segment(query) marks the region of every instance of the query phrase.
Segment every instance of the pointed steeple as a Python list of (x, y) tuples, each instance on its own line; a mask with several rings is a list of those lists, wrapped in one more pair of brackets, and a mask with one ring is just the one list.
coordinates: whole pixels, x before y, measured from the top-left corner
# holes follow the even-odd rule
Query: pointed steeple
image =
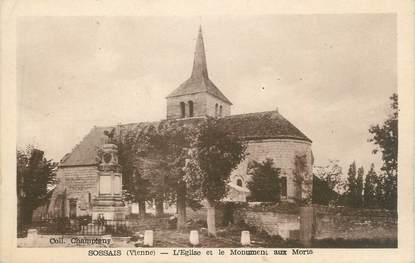
[(205, 49), (204, 44), (202, 30), (201, 26), (200, 25), (196, 43), (194, 56), (194, 60), (191, 78), (196, 79), (204, 78), (208, 78), (207, 64), (206, 61)]
[(232, 104), (215, 85), (209, 78), (208, 74), (204, 44), (201, 26), (200, 25), (197, 37), (194, 55), (193, 69), (192, 70), (191, 77), (170, 93), (166, 98), (178, 97), (187, 95), (201, 93), (199, 94), (205, 93), (209, 94), (217, 98), (228, 105), (232, 105)]

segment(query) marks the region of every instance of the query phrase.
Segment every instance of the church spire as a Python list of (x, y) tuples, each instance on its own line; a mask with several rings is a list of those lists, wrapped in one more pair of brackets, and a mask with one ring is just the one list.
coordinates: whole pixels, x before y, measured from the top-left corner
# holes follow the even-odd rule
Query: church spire
[(201, 26), (200, 25), (196, 42), (193, 67), (191, 78), (193, 79), (208, 78), (208, 74), (207, 67), (205, 51)]

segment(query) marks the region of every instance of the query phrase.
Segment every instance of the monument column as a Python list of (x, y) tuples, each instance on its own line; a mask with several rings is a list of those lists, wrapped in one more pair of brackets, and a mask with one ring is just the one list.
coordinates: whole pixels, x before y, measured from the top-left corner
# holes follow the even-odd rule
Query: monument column
[(95, 221), (98, 218), (100, 214), (106, 219), (110, 220), (125, 219), (127, 208), (122, 199), (122, 181), (121, 168), (118, 162), (118, 147), (114, 144), (108, 143), (101, 146), (98, 152), (98, 158), (99, 162), (98, 167), (98, 188), (99, 196), (93, 200), (92, 216)]

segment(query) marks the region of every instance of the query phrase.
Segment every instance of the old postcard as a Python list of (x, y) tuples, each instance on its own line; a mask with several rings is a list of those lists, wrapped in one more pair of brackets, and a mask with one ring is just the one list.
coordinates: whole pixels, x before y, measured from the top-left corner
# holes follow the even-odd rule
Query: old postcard
[(414, 147), (413, 32), (413, 3), (409, 1), (312, 2), (299, 4), (268, 1), (196, 2), (185, 1), (151, 2), (62, 1), (61, 5), (51, 1), (5, 1), (2, 6), (1, 181), (1, 262), (125, 262), (216, 261), (361, 262), (414, 262), (413, 171)]

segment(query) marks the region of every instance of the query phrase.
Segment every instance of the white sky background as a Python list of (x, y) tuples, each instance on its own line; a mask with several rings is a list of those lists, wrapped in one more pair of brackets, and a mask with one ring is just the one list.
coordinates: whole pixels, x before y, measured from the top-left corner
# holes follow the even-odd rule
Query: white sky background
[(166, 112), (165, 96), (190, 76), (197, 30), (201, 20), (203, 28), (209, 75), (211, 79), (233, 103), (232, 114), (280, 109), (280, 113), (313, 140), (313, 149), (316, 165), (325, 165), (329, 159), (340, 159), (345, 173), (352, 160), (368, 169), (371, 162), (380, 167), (380, 157), (372, 154), (373, 144), (367, 142), (369, 125), (382, 122), (387, 116), (389, 108), (389, 96), (397, 90), (396, 69), (396, 27), (394, 15), (290, 15), (175, 17), (61, 17), (25, 18), (20, 20), (18, 26), (18, 148), (31, 143), (44, 150), (47, 157), (57, 161), (78, 144), (94, 125), (101, 126), (165, 118)]

